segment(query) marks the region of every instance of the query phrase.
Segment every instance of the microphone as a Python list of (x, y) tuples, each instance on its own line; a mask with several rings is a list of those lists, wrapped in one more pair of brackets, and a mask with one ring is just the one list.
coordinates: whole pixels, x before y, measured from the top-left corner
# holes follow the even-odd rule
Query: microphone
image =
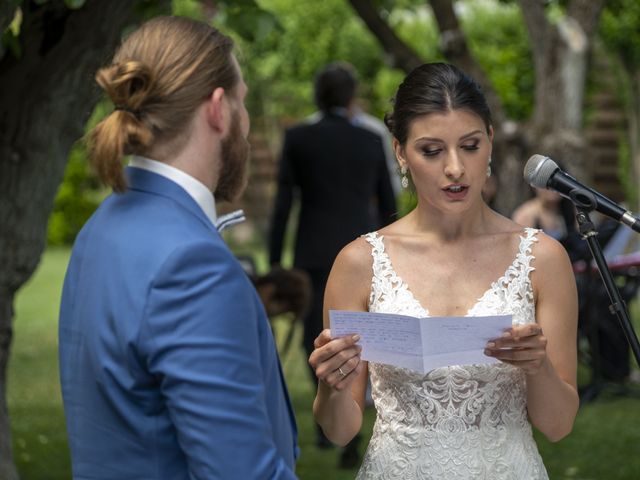
[(524, 179), (533, 187), (553, 190), (576, 203), (581, 203), (581, 199), (588, 197), (579, 193), (589, 192), (595, 201), (594, 209), (599, 212), (628, 226), (636, 232), (640, 232), (640, 219), (636, 218), (633, 214), (603, 195), (592, 189), (583, 185), (579, 181), (560, 169), (554, 161), (542, 155), (537, 154), (530, 157), (524, 168)]

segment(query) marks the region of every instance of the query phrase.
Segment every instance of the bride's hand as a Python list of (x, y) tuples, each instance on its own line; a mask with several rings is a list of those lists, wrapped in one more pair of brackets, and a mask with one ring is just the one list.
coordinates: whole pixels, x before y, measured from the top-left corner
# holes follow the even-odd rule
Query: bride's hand
[(546, 348), (547, 340), (544, 336), (541, 327), (537, 324), (533, 323), (513, 327), (504, 333), (502, 337), (490, 340), (487, 344), (485, 351), (486, 355), (496, 358), (504, 362), (518, 367), (523, 369), (527, 375), (534, 375), (538, 373), (544, 365), (547, 360)]
[(360, 339), (359, 335), (350, 335), (343, 337), (333, 339), (329, 329), (324, 329), (314, 341), (314, 350), (309, 358), (309, 363), (314, 370), (318, 379), (331, 388), (340, 391), (348, 388), (361, 371), (362, 367), (360, 360), (360, 355), (362, 347), (355, 343)]

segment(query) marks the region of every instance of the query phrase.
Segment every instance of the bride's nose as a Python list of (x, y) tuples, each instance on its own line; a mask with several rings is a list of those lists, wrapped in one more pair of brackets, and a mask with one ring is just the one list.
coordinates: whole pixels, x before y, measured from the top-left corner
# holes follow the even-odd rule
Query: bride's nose
[(462, 162), (457, 153), (453, 152), (448, 154), (445, 161), (444, 172), (448, 178), (456, 180), (461, 178), (465, 171), (464, 166)]

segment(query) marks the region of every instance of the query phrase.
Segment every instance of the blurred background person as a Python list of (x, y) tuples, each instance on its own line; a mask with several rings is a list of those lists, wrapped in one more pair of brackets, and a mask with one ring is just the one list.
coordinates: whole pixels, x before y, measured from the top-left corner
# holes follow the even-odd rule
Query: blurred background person
[[(354, 98), (350, 103), (349, 107), (344, 112), (347, 118), (355, 125), (371, 131), (381, 138), (383, 148), (393, 190), (396, 197), (401, 193), (400, 177), (397, 174), (397, 162), (392, 147), (392, 138), (386, 126), (382, 120), (368, 113), (363, 105), (366, 101), (361, 98)], [(349, 63), (345, 62), (337, 62), (332, 65), (350, 73), (357, 91), (358, 82), (355, 67)], [(321, 120), (324, 115), (323, 110), (315, 112), (304, 120), (310, 124), (315, 123)], [(358, 95), (356, 90), (354, 95)]]
[[(311, 279), (312, 293), (310, 309), (304, 320), (303, 346), (308, 356), (314, 349), (314, 340), (322, 329), (322, 304), (325, 286), (332, 263), (340, 249), (360, 235), (390, 223), (396, 214), (396, 205), (381, 136), (352, 122), (356, 96), (357, 82), (353, 67), (344, 63), (332, 63), (323, 68), (316, 76), (314, 86), (314, 99), (321, 113), (315, 121), (305, 121), (285, 131), (280, 161), (276, 197), (270, 235), (269, 256), (271, 265), (277, 266), (281, 263), (286, 227), (295, 197), (300, 203), (295, 240), (293, 264), (307, 273)], [(342, 452), (341, 466), (352, 467), (358, 462), (357, 439)], [(331, 446), (318, 427), (317, 432), (317, 447)], [(309, 369), (314, 385), (317, 381), (313, 370)]]
[[(610, 300), (597, 270), (591, 268), (592, 256), (587, 244), (580, 235), (575, 217), (577, 212), (572, 201), (552, 190), (533, 188), (534, 197), (526, 201), (513, 212), (512, 219), (521, 225), (540, 229), (563, 244), (573, 264), (576, 277), (579, 300), (579, 319), (580, 357), (582, 361), (592, 371), (589, 383), (580, 387), (580, 396), (582, 402), (594, 400), (605, 387), (615, 386), (616, 391), (624, 391), (623, 385), (627, 382), (631, 373), (629, 347), (623, 330), (618, 321), (609, 310)], [(593, 211), (590, 216), (596, 227), (599, 243), (606, 259), (610, 260), (623, 252), (628, 238), (626, 227), (620, 228), (620, 224)], [(624, 276), (622, 271), (613, 271), (620, 278), (625, 278), (620, 283), (620, 291), (626, 301), (632, 300), (637, 291), (638, 279)]]
[(512, 219), (521, 225), (540, 229), (557, 240), (562, 241), (572, 232), (576, 232), (575, 221), (575, 209), (572, 202), (552, 190), (533, 188), (534, 192), (534, 196), (522, 204), (513, 212)]

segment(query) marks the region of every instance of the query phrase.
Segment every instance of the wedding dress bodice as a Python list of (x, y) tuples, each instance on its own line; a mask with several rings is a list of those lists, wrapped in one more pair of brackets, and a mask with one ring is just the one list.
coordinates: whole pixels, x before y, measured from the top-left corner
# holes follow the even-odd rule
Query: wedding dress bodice
[[(370, 442), (357, 479), (442, 479), (531, 480), (548, 479), (547, 474), (533, 439), (526, 409), (526, 380), (522, 371), (508, 364), (464, 365), (439, 368), (426, 374), (378, 363), (369, 363), (369, 373), (377, 416)], [(520, 241), (519, 250), (513, 262), (502, 277), (492, 284), (468, 312), (468, 316), (512, 314), (514, 326), (535, 322), (535, 308), (529, 273), (533, 270), (531, 249), (537, 230), (525, 229)], [(371, 312), (389, 313), (428, 317), (429, 313), (418, 301), (394, 270), (384, 247), (383, 237), (374, 232), (363, 237), (372, 245), (373, 274), (369, 308)]]

